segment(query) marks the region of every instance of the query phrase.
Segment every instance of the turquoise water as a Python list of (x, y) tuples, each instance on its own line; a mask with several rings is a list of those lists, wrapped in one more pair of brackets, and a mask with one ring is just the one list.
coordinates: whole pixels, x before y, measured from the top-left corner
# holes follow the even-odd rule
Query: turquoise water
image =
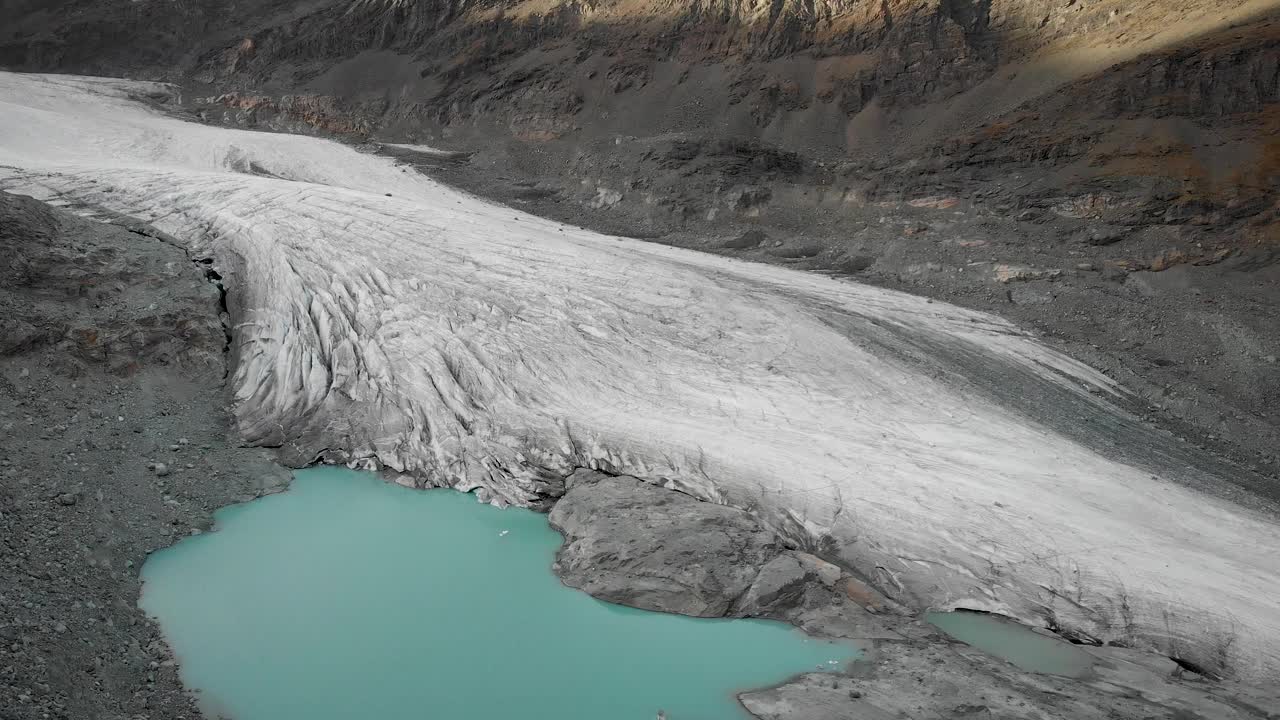
[(142, 607), (159, 621), (179, 659), (185, 684), (198, 689), (205, 710), (239, 720), (552, 720), (652, 720), (660, 708), (673, 720), (713, 720), (748, 717), (734, 699), (735, 691), (777, 683), (800, 671), (840, 668), (859, 653), (853, 646), (812, 640), (785, 625), (758, 621), (701, 620), (616, 607), (562, 586), (549, 569), (560, 538), (541, 515), (525, 510), (492, 508), (456, 491), (417, 491), (387, 484), (368, 474), (333, 468), (299, 471), (290, 491), (218, 512), (218, 531), (190, 538), (152, 556), (144, 567)]
[(1093, 657), (1070, 643), (1037, 633), (1027, 627), (992, 614), (958, 611), (956, 612), (929, 612), (925, 619), (951, 637), (1004, 660), (1028, 671), (1076, 677), (1085, 675), (1092, 666)]

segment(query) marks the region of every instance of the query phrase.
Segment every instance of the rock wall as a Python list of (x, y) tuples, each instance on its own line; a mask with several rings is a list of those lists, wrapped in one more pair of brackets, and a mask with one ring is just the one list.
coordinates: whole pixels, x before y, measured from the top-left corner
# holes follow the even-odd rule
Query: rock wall
[[(1135, 224), (1181, 223), (1193, 218), (1230, 227), (1233, 246), (1277, 242), (1277, 59), (1280, 55), (1277, 0), (1142, 0), (824, 0), (817, 2), (574, 0), (460, 0), (271, 2), (245, 7), (222, 0), (181, 3), (67, 0), (51, 5), (12, 0), (0, 7), (0, 66), (188, 81), (205, 100), (203, 118), (356, 137), (414, 138), (488, 150), (493, 163), (527, 174), (587, 179), (577, 203), (598, 210), (596, 177), (607, 176), (636, 190), (607, 205), (652, 223), (684, 225), (725, 217), (642, 185), (683, 142), (747, 141), (823, 163), (829, 172), (797, 179), (797, 192), (772, 194), (770, 208), (811, 208), (813, 195), (843, 188), (867, 199), (971, 193), (975, 184), (1017, 175), (1038, 177), (1037, 198), (1003, 184), (982, 202), (996, 208), (1109, 203), (1139, 209)], [(700, 191), (732, 190), (741, 178), (710, 167), (685, 167), (680, 170)], [(616, 144), (637, 138), (654, 144), (654, 155), (631, 162)], [(758, 218), (758, 207), (727, 205), (735, 220)]]
[[(1155, 220), (1190, 218), (1232, 205), (1228, 222), (1263, 216), (1258, 228), (1242, 234), (1253, 240), (1275, 242), (1278, 37), (1276, 0), (1172, 2), (1168, 0), (824, 0), (817, 2), (574, 0), (460, 0), (271, 2), (244, 7), (222, 0), (181, 3), (68, 0), (50, 5), (11, 0), (0, 7), (0, 67), (184, 80), (209, 90), (206, 118), (356, 136), (410, 136), (497, 149), (506, 161), (532, 143), (540, 171), (570, 175), (580, 161), (609, 165), (609, 146), (621, 138), (745, 138), (823, 161), (855, 161), (830, 183), (857, 186), (869, 171), (877, 178), (869, 193), (927, 194), (930, 186), (966, 187), (981, 179), (1031, 171), (1044, 177), (1068, 202), (1084, 202), (1098, 183), (1149, 189), (1151, 182), (1198, 183), (1192, 204), (1178, 199), (1182, 189), (1118, 193), (1126, 204), (1149, 202)], [(1233, 146), (1207, 167), (1196, 155), (1224, 142)], [(1099, 157), (1096, 147), (1134, 149), (1129, 158)], [(656, 168), (643, 162), (629, 176), (637, 181)], [(697, 168), (690, 175), (720, 182), (724, 178)], [(677, 213), (667, 219), (687, 223), (703, 216)], [(1134, 128), (1135, 119), (1158, 127)]]
[[(1188, 29), (1166, 40), (1177, 40), (1272, 7), (1271, 2), (1173, 3), (1163, 0), (1128, 3), (1108, 0), (824, 0), (818, 2), (729, 0), (702, 2), (607, 0), (601, 2), (489, 0), (472, 4), (457, 0), (273, 2), (242, 8), (222, 0), (178, 4), (68, 0), (51, 6), (13, 1), (0, 8), (11, 21), (7, 37), (0, 35), (0, 63), (22, 69), (143, 73), (172, 79), (192, 75), (231, 89), (259, 88), (296, 93), (337, 66), (372, 51), (387, 51), (418, 64), (416, 75), (386, 74), (360, 87), (332, 88), (340, 100), (381, 90), (396, 113), (448, 124), (479, 121), (516, 123), (551, 109), (571, 117), (609, 104), (609, 96), (633, 94), (652, 84), (668, 89), (689, 80), (699, 66), (719, 66), (719, 82), (700, 84), (701, 92), (747, 108), (760, 126), (824, 105), (849, 118), (873, 103), (882, 109), (909, 108), (946, 100), (988, 81), (998, 68), (1061, 51), (1087, 49), (1106, 60), (1129, 58), (1149, 48), (1149, 39), (1184, 21)], [(1240, 80), (1226, 73), (1215, 79), (1219, 88), (1237, 88)], [(1088, 61), (1075, 57), (1077, 68), (1060, 75), (1087, 75)], [(796, 142), (819, 134), (801, 126), (794, 134)], [(402, 103), (406, 91), (424, 96), (421, 102)], [(1149, 82), (1159, 83), (1163, 73), (1152, 71)]]

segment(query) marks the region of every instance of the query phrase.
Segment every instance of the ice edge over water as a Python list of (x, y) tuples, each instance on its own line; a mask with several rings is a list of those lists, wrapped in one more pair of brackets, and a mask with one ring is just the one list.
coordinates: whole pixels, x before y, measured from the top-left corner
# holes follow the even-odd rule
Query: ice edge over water
[(335, 449), (411, 474), (426, 484), (476, 489), (491, 502), (527, 504), (575, 465), (614, 470), (754, 511), (792, 538), (837, 554), (890, 591), (937, 608), (965, 606), (1054, 621), (1100, 638), (1137, 642), (1248, 678), (1280, 673), (1280, 527), (1270, 518), (1170, 481), (1203, 470), (1109, 403), (1120, 392), (1108, 378), (990, 315), (850, 282), (598, 234), (529, 216), (446, 188), (385, 159), (316, 138), (240, 131), (180, 122), (133, 100), (166, 92), (165, 86), (104, 79), (0, 74), (0, 187), (49, 199), (138, 216), (187, 243), (194, 257), (212, 257), (228, 288), (234, 327), (236, 417), (248, 441), (281, 446), (300, 463)]

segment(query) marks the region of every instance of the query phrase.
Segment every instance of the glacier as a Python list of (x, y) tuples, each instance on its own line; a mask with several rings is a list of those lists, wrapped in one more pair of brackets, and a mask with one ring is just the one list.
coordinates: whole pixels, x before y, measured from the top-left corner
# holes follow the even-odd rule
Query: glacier
[(844, 280), (591, 232), (487, 202), (432, 181), (393, 160), (330, 140), (207, 126), (173, 117), (159, 103), (177, 91), (166, 85), (100, 78), (0, 73), (0, 188), (78, 209), (137, 217), (179, 240), (193, 258), (209, 260), (224, 280), (232, 324), (234, 416), (246, 441), (278, 448), (298, 465), (333, 456), (398, 471), (418, 485), (458, 487), (496, 504), (534, 504), (576, 466), (609, 470), (756, 513), (794, 543), (839, 559), (913, 607), (982, 609), (1160, 651), (1246, 680), (1280, 676), (1280, 525), (1267, 507), (1244, 507), (1216, 490), (1234, 469), (1143, 426), (1123, 409), (1124, 391), (1108, 378), (995, 316)]

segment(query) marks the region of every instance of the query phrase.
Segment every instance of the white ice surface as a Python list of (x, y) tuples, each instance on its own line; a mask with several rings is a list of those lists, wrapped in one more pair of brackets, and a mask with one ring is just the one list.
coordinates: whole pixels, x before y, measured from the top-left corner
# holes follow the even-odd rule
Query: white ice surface
[(256, 133), (183, 123), (129, 99), (155, 86), (90, 78), (0, 74), (0, 184), (14, 191), (135, 214), (187, 243), (194, 256), (212, 255), (230, 287), (234, 325), (236, 415), (246, 437), (311, 454), (338, 447), (438, 485), (478, 488), (493, 502), (527, 503), (542, 479), (577, 466), (601, 466), (755, 511), (794, 538), (824, 542), (876, 581), (935, 607), (963, 605), (1057, 620), (1103, 637), (1136, 639), (1253, 679), (1280, 675), (1280, 529), (1273, 519), (1169, 481), (1169, 471), (1119, 447), (1107, 457), (1062, 430), (1061, 419), (1123, 418), (1105, 399), (1116, 391), (1108, 379), (988, 315), (860, 284), (598, 234), (546, 221), (453, 191), (383, 158), (311, 137)]
[(444, 150), (426, 145), (416, 144), (380, 143), (384, 147), (409, 151), (432, 157), (443, 158), (455, 158), (461, 156), (465, 156), (466, 152)]

